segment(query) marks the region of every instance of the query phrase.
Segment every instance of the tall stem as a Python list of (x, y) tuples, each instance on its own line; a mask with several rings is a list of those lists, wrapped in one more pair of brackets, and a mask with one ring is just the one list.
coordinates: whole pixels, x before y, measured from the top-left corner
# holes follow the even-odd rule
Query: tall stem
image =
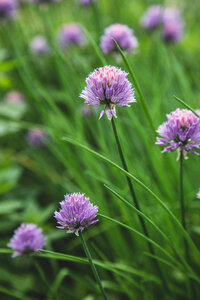
[(184, 229), (186, 229), (185, 214), (184, 200), (183, 187), (183, 159), (184, 159), (183, 155), (183, 151), (181, 149), (180, 156), (180, 205), (181, 213), (181, 217), (182, 227), (183, 225)]
[(80, 236), (83, 248), (87, 257), (92, 270), (97, 283), (98, 283), (100, 289), (104, 299), (107, 300), (108, 300), (108, 298), (103, 287), (98, 273), (94, 264), (92, 260), (92, 257), (88, 248), (82, 232), (79, 233)]
[[(124, 169), (128, 172), (128, 168), (124, 157), (120, 142), (115, 124), (114, 120), (112, 117), (111, 122), (115, 138), (119, 153), (122, 164)], [(135, 207), (140, 211), (141, 211), (138, 200), (137, 199), (132, 183), (129, 177), (126, 176), (126, 177), (131, 194)], [(169, 293), (169, 289), (166, 281), (159, 264), (157, 260), (154, 260), (154, 263), (158, 273), (162, 281), (162, 283), (166, 291)], [(149, 234), (144, 220), (143, 219), (139, 214), (138, 216), (139, 220), (145, 236), (149, 238)], [(151, 243), (147, 242), (149, 250), (152, 255), (156, 255), (155, 254), (154, 248)]]

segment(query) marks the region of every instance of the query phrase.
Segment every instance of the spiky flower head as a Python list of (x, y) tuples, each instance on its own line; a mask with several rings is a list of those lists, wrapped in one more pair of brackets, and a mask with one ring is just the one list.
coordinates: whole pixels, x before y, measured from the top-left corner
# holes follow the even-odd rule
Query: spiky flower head
[(178, 10), (174, 8), (165, 8), (164, 12), (163, 13), (163, 31), (162, 33), (163, 39), (166, 43), (173, 42), (177, 42), (181, 40), (183, 36), (183, 32), (184, 24), (181, 16), (179, 10)]
[(79, 0), (79, 3), (83, 6), (90, 6), (92, 2), (93, 1), (93, 3), (95, 3), (96, 5), (97, 0), (85, 0)]
[(81, 46), (85, 44), (86, 40), (85, 41), (85, 36), (82, 29), (78, 24), (74, 23), (70, 23), (62, 26), (59, 32), (58, 41), (59, 44), (62, 49), (65, 49), (72, 45)]
[(74, 194), (65, 195), (65, 200), (61, 202), (60, 201), (61, 208), (59, 212), (57, 211), (56, 210), (54, 215), (57, 221), (61, 226), (57, 226), (59, 227), (57, 228), (64, 229), (69, 233), (74, 233), (79, 236), (79, 231), (83, 231), (86, 228), (99, 221), (96, 218), (98, 211), (98, 207), (93, 205), (94, 204), (90, 203), (90, 199), (88, 198), (83, 194), (78, 193), (74, 193)]
[(46, 143), (48, 139), (48, 137), (46, 133), (41, 129), (40, 128), (37, 128), (33, 129), (29, 131), (27, 136), (28, 142), (31, 146), (38, 147), (43, 147)]
[(43, 235), (42, 229), (38, 228), (35, 224), (22, 224), (14, 231), (14, 235), (10, 241), (8, 245), (8, 247), (9, 247), (14, 250), (14, 254), (12, 255), (13, 257), (20, 256), (27, 254), (31, 255), (35, 252), (38, 252), (38, 249), (43, 249), (43, 248), (45, 244), (45, 239)]
[(149, 30), (152, 30), (158, 27), (161, 23), (163, 19), (163, 10), (162, 6), (158, 5), (153, 5), (149, 7), (142, 17), (141, 22), (142, 27)]
[(21, 93), (17, 91), (13, 90), (9, 92), (8, 92), (5, 97), (4, 100), (4, 101), (8, 103), (13, 104), (23, 103), (24, 101), (24, 95)]
[(199, 148), (200, 144), (200, 120), (195, 114), (190, 111), (186, 109), (179, 109), (179, 108), (167, 115), (167, 122), (160, 125), (157, 131), (161, 138), (157, 137), (156, 145), (157, 144), (165, 147), (162, 153), (176, 151), (174, 150), (182, 151), (186, 159), (187, 158), (186, 153), (191, 152), (198, 155), (199, 154), (192, 149)]
[(0, 0), (0, 21), (3, 21), (9, 19), (14, 19), (16, 15), (17, 9), (17, 1), (15, 0)]
[(103, 36), (101, 38), (101, 49), (104, 54), (108, 54), (117, 50), (114, 42), (112, 39), (116, 40), (116, 41), (122, 50), (127, 51), (125, 52), (133, 53), (138, 46), (138, 42), (137, 38), (133, 35), (133, 30), (128, 27), (128, 26), (120, 24), (113, 24), (105, 29), (104, 32)]
[(100, 113), (100, 119), (104, 115), (105, 111), (109, 120), (111, 120), (113, 116), (117, 118), (115, 109), (115, 105), (125, 107), (129, 107), (129, 104), (136, 101), (134, 97), (134, 92), (132, 88), (130, 83), (127, 78), (127, 73), (118, 68), (110, 66), (106, 66), (94, 70), (88, 77), (86, 80), (87, 85), (80, 95), (80, 97), (84, 99), (86, 104), (95, 106), (104, 105), (105, 109)]
[(50, 49), (47, 41), (46, 38), (40, 35), (36, 36), (32, 39), (29, 48), (30, 46), (30, 50), (33, 54), (38, 55), (46, 55), (49, 51)]

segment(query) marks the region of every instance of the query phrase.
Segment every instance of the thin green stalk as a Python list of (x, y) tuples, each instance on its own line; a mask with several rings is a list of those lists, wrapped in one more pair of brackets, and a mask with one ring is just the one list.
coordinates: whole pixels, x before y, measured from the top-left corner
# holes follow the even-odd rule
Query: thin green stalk
[[(112, 127), (114, 134), (120, 157), (123, 167), (127, 172), (129, 172), (128, 169), (123, 153), (120, 142), (115, 124), (113, 117), (111, 120)], [(133, 202), (135, 206), (138, 211), (141, 211), (138, 200), (136, 195), (131, 181), (129, 177), (127, 175), (126, 177), (131, 194), (132, 198), (133, 198)], [(167, 292), (169, 293), (169, 289), (166, 281), (161, 269), (160, 265), (159, 265), (158, 261), (155, 260), (154, 263), (158, 273), (162, 281), (164, 287)], [(140, 216), (142, 215), (138, 215), (139, 220), (145, 236), (148, 238), (150, 238), (144, 219)], [(149, 241), (147, 242), (150, 253), (155, 256), (155, 252), (153, 247), (152, 245)]]
[(184, 159), (183, 155), (183, 151), (181, 149), (180, 156), (180, 201), (181, 217), (181, 222), (184, 229), (186, 230), (185, 213), (184, 201), (183, 186), (183, 159)]
[(182, 100), (174, 95), (174, 98), (184, 106), (188, 109), (192, 111), (199, 119), (200, 117), (200, 115), (190, 106)]
[(82, 245), (84, 249), (85, 253), (87, 257), (92, 270), (95, 278), (98, 284), (104, 299), (107, 300), (108, 300), (108, 298), (103, 287), (99, 276), (96, 268), (93, 262), (90, 252), (88, 248), (82, 232), (79, 233), (81, 239)]

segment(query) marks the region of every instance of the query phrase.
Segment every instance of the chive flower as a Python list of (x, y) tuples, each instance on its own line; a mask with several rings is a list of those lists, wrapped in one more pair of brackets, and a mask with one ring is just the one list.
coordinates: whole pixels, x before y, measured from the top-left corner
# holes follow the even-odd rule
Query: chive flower
[(58, 228), (63, 229), (65, 229), (67, 233), (74, 233), (78, 236), (79, 235), (79, 231), (83, 231), (86, 228), (98, 222), (96, 218), (98, 211), (98, 207), (93, 205), (94, 204), (90, 203), (90, 199), (84, 196), (86, 195), (78, 193), (72, 193), (74, 194), (65, 195), (65, 200), (61, 202), (60, 203), (61, 208), (59, 212), (55, 210), (54, 217), (55, 217), (57, 221), (61, 226), (58, 226)]
[(19, 228), (18, 228), (14, 231), (14, 235), (10, 241), (8, 245), (8, 247), (14, 250), (13, 257), (22, 256), (26, 254), (32, 255), (33, 253), (38, 252), (38, 249), (43, 249), (43, 248), (45, 244), (45, 239), (43, 235), (42, 229), (38, 228), (35, 224), (21, 224)]
[(50, 49), (47, 41), (46, 38), (40, 35), (36, 36), (31, 40), (30, 46), (29, 44), (30, 51), (32, 54), (37, 55), (46, 55), (48, 53)]
[(90, 6), (92, 2), (96, 4), (97, 0), (79, 0), (80, 5), (85, 6)]
[(34, 128), (36, 129), (29, 130), (27, 137), (28, 142), (30, 146), (38, 147), (42, 147), (45, 146), (46, 143), (48, 139), (47, 134), (42, 130), (38, 128)]
[(134, 97), (134, 91), (130, 83), (127, 78), (127, 73), (118, 68), (110, 66), (106, 66), (94, 70), (88, 77), (86, 80), (87, 85), (80, 95), (80, 97), (84, 99), (86, 104), (95, 106), (104, 105), (104, 110), (101, 111), (99, 120), (105, 113), (110, 121), (113, 117), (117, 118), (115, 108), (116, 105), (120, 107), (129, 107), (129, 104), (136, 101)]
[(178, 42), (182, 39), (183, 35), (183, 32), (184, 24), (180, 14), (179, 10), (178, 10), (174, 8), (166, 8), (163, 13), (163, 29), (162, 34), (163, 40), (167, 43), (171, 43)]
[(4, 100), (6, 103), (13, 104), (23, 103), (25, 101), (24, 96), (23, 94), (17, 91), (13, 90), (9, 92), (8, 92), (5, 97)]
[(86, 40), (85, 41), (85, 36), (82, 29), (78, 24), (74, 23), (70, 23), (62, 26), (59, 32), (58, 41), (59, 45), (61, 49), (66, 49), (73, 45), (78, 46), (82, 46), (85, 44)]
[(149, 30), (153, 30), (158, 27), (161, 23), (162, 22), (163, 10), (162, 6), (158, 5), (153, 5), (149, 7), (142, 17), (141, 22), (142, 27)]
[(160, 125), (157, 131), (161, 137), (157, 137), (156, 145), (160, 145), (165, 147), (162, 153), (178, 150), (178, 154), (182, 151), (185, 158), (187, 158), (186, 153), (191, 151), (193, 154), (200, 155), (192, 149), (199, 148), (200, 144), (200, 119), (194, 114), (190, 111), (186, 109), (179, 109), (179, 108), (167, 115), (167, 122)]
[(109, 54), (109, 53), (117, 51), (117, 49), (113, 40), (112, 39), (116, 40), (116, 41), (122, 50), (125, 51), (129, 53), (134, 53), (136, 48), (138, 47), (138, 41), (136, 37), (134, 36), (133, 31), (132, 29), (125, 25), (119, 24), (113, 24), (105, 29), (104, 32), (103, 36), (101, 38), (101, 49), (104, 54)]
[(17, 9), (17, 1), (15, 0), (0, 0), (0, 22), (5, 20), (14, 19), (16, 15)]

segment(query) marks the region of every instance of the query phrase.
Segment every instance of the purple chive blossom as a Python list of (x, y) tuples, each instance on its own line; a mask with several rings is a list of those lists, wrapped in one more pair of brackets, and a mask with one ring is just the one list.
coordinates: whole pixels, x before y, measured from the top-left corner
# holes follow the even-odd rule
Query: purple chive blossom
[(38, 55), (46, 55), (49, 51), (50, 49), (47, 41), (45, 37), (38, 35), (39, 36), (35, 36), (32, 40), (29, 46), (31, 53)]
[(117, 50), (115, 45), (112, 39), (115, 39), (118, 44), (122, 50), (123, 50), (130, 53), (134, 53), (136, 48), (138, 47), (138, 43), (137, 39), (133, 34), (133, 30), (128, 27), (129, 26), (118, 24), (114, 24), (105, 29), (103, 36), (101, 38), (101, 49), (104, 54), (108, 54)]
[(152, 30), (158, 27), (161, 23), (162, 22), (163, 10), (162, 6), (158, 5), (154, 5), (149, 7), (142, 17), (141, 22), (142, 27), (149, 30)]
[(16, 15), (17, 9), (17, 1), (15, 0), (0, 0), (0, 21), (3, 21), (9, 19), (14, 19)]
[(38, 128), (31, 130), (28, 132), (27, 140), (28, 138), (28, 143), (32, 146), (37, 147), (41, 147), (45, 146), (46, 142), (47, 142), (48, 138), (45, 132), (42, 130)]
[(97, 1), (98, 0), (79, 0), (79, 3), (83, 6), (90, 6), (90, 5), (92, 2), (93, 1), (93, 3), (96, 3)]
[(6, 94), (5, 99), (4, 97), (4, 101), (11, 104), (15, 104), (22, 103), (24, 102), (24, 98), (23, 94), (17, 91), (13, 91), (15, 90), (12, 91)]
[(178, 153), (183, 150), (184, 157), (187, 158), (186, 153), (191, 152), (197, 155), (199, 154), (191, 149), (199, 148), (200, 144), (200, 119), (196, 116), (190, 111), (185, 109), (179, 109), (179, 108), (167, 115), (167, 122), (160, 125), (157, 131), (161, 137), (157, 137), (156, 145), (157, 144), (165, 147), (162, 153), (178, 150)]
[(35, 224), (22, 224), (19, 228), (14, 231), (14, 235), (10, 241), (8, 245), (8, 247), (14, 250), (14, 254), (12, 255), (13, 257), (22, 256), (26, 254), (32, 255), (34, 252), (38, 252), (38, 249), (43, 249), (43, 248), (45, 244), (45, 239), (43, 235), (42, 229), (38, 228)]
[(92, 72), (86, 80), (87, 85), (80, 95), (81, 99), (82, 97), (88, 105), (98, 106), (102, 104), (106, 107), (100, 114), (99, 120), (103, 116), (105, 112), (109, 120), (111, 120), (113, 116), (117, 118), (115, 109), (115, 105), (125, 107), (129, 107), (129, 104), (136, 101), (134, 97), (134, 92), (132, 88), (130, 83), (127, 78), (127, 73), (118, 68), (110, 66), (107, 66), (96, 69), (93, 73)]
[(67, 24), (61, 27), (59, 34), (58, 40), (59, 44), (62, 49), (65, 49), (72, 45), (81, 46), (85, 44), (85, 37), (83, 32), (81, 28), (78, 24), (74, 23), (69, 23), (71, 24)]
[(65, 229), (67, 233), (74, 233), (78, 236), (79, 235), (79, 231), (83, 231), (85, 228), (90, 226), (98, 222), (98, 219), (95, 219), (97, 215), (98, 211), (98, 207), (93, 205), (94, 204), (90, 203), (90, 199), (88, 198), (83, 194), (77, 193), (73, 193), (75, 194), (65, 195), (65, 200), (61, 202), (60, 201), (61, 208), (59, 212), (55, 211), (54, 215), (57, 221), (61, 226), (58, 226), (58, 228), (63, 229)]
[(184, 26), (183, 21), (181, 17), (180, 13), (177, 9), (171, 8), (166, 8), (163, 13), (163, 30), (162, 35), (165, 42), (177, 42), (181, 40), (183, 36), (183, 30)]

